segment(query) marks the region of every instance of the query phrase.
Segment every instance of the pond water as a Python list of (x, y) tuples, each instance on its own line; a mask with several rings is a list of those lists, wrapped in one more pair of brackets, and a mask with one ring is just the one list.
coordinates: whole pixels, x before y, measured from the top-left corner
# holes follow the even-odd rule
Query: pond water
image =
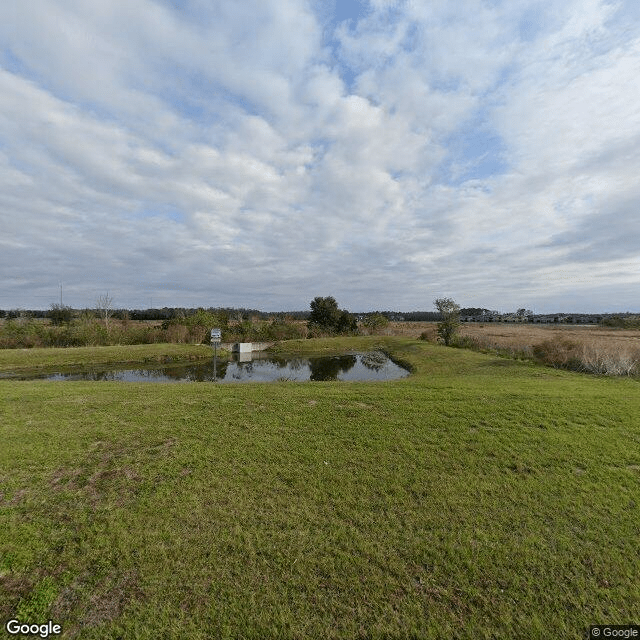
[(197, 363), (177, 364), (154, 367), (117, 368), (87, 368), (51, 373), (44, 373), (19, 377), (23, 379), (44, 379), (54, 381), (79, 381), (172, 382), (200, 382), (205, 381), (223, 383), (289, 381), (369, 381), (397, 379), (409, 375), (409, 371), (395, 363), (381, 352), (357, 353), (333, 356), (302, 357), (290, 356), (276, 356), (255, 352), (249, 357), (235, 355), (231, 360), (213, 359)]

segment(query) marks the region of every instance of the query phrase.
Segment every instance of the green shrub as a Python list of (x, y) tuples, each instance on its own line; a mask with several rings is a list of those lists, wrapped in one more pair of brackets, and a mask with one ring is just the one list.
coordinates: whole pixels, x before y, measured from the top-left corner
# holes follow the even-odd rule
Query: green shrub
[(30, 348), (46, 346), (47, 338), (46, 334), (49, 327), (46, 327), (43, 322), (34, 320), (27, 317), (23, 316), (17, 318), (8, 320), (4, 323), (0, 337), (0, 345), (3, 348)]
[(73, 311), (71, 307), (60, 304), (55, 304), (55, 303), (51, 305), (51, 308), (47, 315), (53, 325), (67, 324), (71, 322), (73, 314)]
[(640, 316), (636, 315), (631, 316), (614, 316), (605, 318), (601, 321), (601, 325), (611, 327), (630, 329), (640, 329)]
[(426, 341), (430, 343), (437, 343), (437, 335), (435, 329), (429, 328), (421, 333), (419, 337), (420, 340)]
[(69, 323), (51, 324), (23, 316), (6, 320), (0, 327), (0, 348), (69, 347), (146, 344), (157, 343), (187, 343), (208, 344), (210, 337), (210, 328), (222, 327), (224, 342), (249, 341), (266, 342), (304, 338), (307, 332), (306, 327), (279, 318), (268, 322), (252, 322), (248, 319), (229, 327), (226, 316), (200, 310), (191, 316), (183, 315), (163, 322), (161, 326), (153, 326), (127, 321), (110, 323), (108, 331), (104, 322), (96, 319), (95, 314), (84, 312)]
[(368, 329), (370, 333), (375, 333), (385, 328), (389, 325), (389, 320), (385, 315), (376, 312), (368, 315), (363, 321), (363, 325)]

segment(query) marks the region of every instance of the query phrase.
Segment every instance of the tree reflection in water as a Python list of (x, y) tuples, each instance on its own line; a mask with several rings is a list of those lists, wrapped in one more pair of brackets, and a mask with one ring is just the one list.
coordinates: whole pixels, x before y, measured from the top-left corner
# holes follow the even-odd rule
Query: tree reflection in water
[(360, 358), (360, 362), (366, 367), (371, 370), (375, 371), (379, 371), (387, 364), (388, 358), (384, 353), (380, 352), (374, 352), (362, 354)]
[(355, 355), (346, 355), (342, 356), (313, 358), (309, 358), (309, 366), (311, 371), (310, 380), (315, 381), (326, 381), (337, 380), (340, 373), (346, 373), (355, 366), (357, 359)]

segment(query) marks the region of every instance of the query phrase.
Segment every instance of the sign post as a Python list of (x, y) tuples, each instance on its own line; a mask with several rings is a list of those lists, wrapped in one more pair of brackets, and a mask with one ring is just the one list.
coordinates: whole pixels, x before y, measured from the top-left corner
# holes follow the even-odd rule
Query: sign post
[(217, 374), (217, 347), (221, 342), (221, 329), (217, 328), (212, 328), (210, 335), (211, 335), (210, 340), (214, 350), (214, 381), (216, 380)]

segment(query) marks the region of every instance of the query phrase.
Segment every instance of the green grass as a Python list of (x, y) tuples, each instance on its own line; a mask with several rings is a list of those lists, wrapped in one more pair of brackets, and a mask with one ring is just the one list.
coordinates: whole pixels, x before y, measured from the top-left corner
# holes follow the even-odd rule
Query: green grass
[(212, 349), (208, 345), (166, 344), (134, 345), (87, 347), (15, 349), (0, 349), (0, 372), (40, 370), (50, 368), (60, 368), (89, 365), (87, 364), (114, 365), (136, 363), (163, 363), (212, 357)]
[(0, 554), (0, 619), (21, 615), (39, 623), (50, 618), (63, 625), (65, 638), (584, 638), (589, 624), (638, 622), (640, 615), (640, 388), (634, 380), (597, 378), (398, 338), (340, 338), (281, 345), (303, 351), (382, 348), (413, 366), (414, 376), (386, 383), (283, 383), (243, 385), (1, 381), (0, 386)]

